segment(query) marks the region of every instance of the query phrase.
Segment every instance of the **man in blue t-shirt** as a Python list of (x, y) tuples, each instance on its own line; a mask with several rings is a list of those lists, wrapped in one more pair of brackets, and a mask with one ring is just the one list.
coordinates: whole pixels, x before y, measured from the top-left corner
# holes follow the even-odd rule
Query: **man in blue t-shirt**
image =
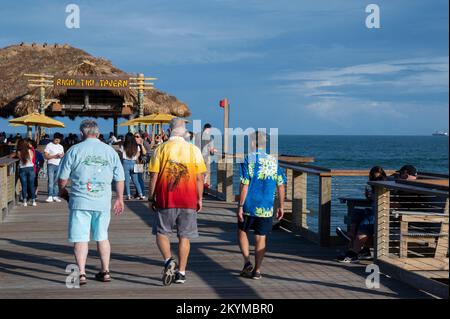
[[(278, 189), (279, 195), (279, 206), (276, 216), (278, 220), (282, 220), (284, 213), (284, 200), (286, 177), (284, 173), (279, 166), (276, 158), (270, 155), (265, 152), (266, 140), (266, 133), (258, 131), (251, 135), (251, 146), (252, 152), (245, 157), (244, 162), (240, 164), (240, 178), (241, 182), (239, 206), (238, 211), (238, 237), (240, 248), (244, 258), (244, 267), (241, 272), (241, 276), (256, 279), (261, 279), (261, 265), (265, 254), (266, 240), (267, 235), (271, 232), (274, 212), (273, 207), (276, 189)], [(247, 233), (251, 228), (255, 233), (255, 268), (250, 261), (249, 244)]]
[[(95, 277), (98, 281), (107, 282), (112, 281), (109, 270), (110, 254), (111, 249), (108, 237), (108, 230), (111, 216), (112, 182), (115, 181), (116, 191), (116, 198), (113, 208), (115, 215), (121, 215), (124, 209), (123, 195), (124, 185), (124, 171), (118, 154), (112, 147), (98, 140), (99, 130), (97, 123), (92, 120), (84, 120), (79, 127), (84, 140), (82, 143), (72, 146), (64, 157), (60, 165), (58, 174), (61, 198), (69, 199), (69, 216), (68, 241), (74, 243), (74, 252), (80, 275), (79, 284), (83, 285), (87, 283), (85, 268), (86, 261), (88, 254), (88, 244), (91, 238), (97, 243), (101, 264), (101, 270)], [(65, 188), (69, 179), (71, 182), (69, 194)]]

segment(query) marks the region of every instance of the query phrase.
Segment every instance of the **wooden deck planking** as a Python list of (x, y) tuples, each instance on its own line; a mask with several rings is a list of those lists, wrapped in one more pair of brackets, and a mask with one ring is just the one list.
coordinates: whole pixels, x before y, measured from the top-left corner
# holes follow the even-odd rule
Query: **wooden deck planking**
[[(89, 280), (88, 285), (79, 289), (69, 289), (65, 287), (66, 265), (73, 263), (72, 248), (66, 239), (67, 207), (65, 203), (45, 203), (43, 193), (39, 197), (38, 207), (17, 207), (0, 226), (0, 298), (214, 298), (359, 298), (427, 298), (427, 295), (394, 279), (382, 276), (380, 289), (368, 289), (365, 285), (365, 265), (342, 265), (333, 260), (337, 253), (335, 249), (322, 248), (284, 230), (275, 230), (271, 236), (263, 269), (264, 277), (260, 282), (241, 278), (237, 275), (243, 264), (235, 238), (234, 206), (211, 199), (205, 200), (204, 212), (199, 215), (200, 237), (192, 242), (186, 284), (163, 287), (160, 281), (162, 264), (160, 255), (151, 232), (153, 216), (148, 210), (146, 202), (135, 201), (127, 202), (125, 214), (120, 217), (113, 217), (110, 229), (110, 238), (112, 246), (111, 269), (114, 280), (109, 285)], [(88, 276), (97, 272), (99, 263), (95, 246), (92, 242), (87, 266)]]

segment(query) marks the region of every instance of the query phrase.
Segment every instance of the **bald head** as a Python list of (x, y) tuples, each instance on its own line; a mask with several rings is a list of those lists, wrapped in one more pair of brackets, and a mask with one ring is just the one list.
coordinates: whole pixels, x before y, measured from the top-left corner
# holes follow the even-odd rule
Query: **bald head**
[(173, 118), (170, 122), (169, 126), (171, 134), (169, 135), (173, 136), (177, 136), (184, 137), (186, 133), (185, 121), (183, 119), (179, 118)]

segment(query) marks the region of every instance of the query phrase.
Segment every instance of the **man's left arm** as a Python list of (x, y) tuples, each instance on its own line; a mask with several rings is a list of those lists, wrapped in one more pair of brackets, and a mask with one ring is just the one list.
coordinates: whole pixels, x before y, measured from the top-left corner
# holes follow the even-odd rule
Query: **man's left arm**
[(287, 179), (285, 174), (282, 169), (278, 166), (277, 186), (278, 191), (279, 207), (277, 213), (277, 219), (280, 220), (284, 217), (284, 212), (285, 192), (285, 184), (287, 183)]
[(202, 209), (203, 203), (202, 205), (203, 199), (204, 183), (205, 177), (204, 173), (207, 171), (205, 162), (201, 153), (200, 149), (196, 148), (198, 147), (193, 146), (191, 149), (191, 152), (194, 152), (194, 157), (196, 172), (196, 179), (197, 197), (198, 195), (197, 202), (197, 212), (200, 212)]
[(125, 179), (124, 170), (119, 157), (117, 153), (115, 151), (114, 153), (113, 178), (116, 184), (115, 183), (116, 189), (116, 199), (113, 207), (115, 215), (120, 215), (123, 213), (124, 209), (124, 196), (123, 198), (124, 190), (124, 181)]
[(64, 199), (68, 201), (69, 199), (69, 194), (66, 188), (71, 173), (72, 159), (71, 154), (69, 151), (66, 156), (62, 159), (61, 163), (60, 163), (57, 175), (58, 175), (59, 196)]

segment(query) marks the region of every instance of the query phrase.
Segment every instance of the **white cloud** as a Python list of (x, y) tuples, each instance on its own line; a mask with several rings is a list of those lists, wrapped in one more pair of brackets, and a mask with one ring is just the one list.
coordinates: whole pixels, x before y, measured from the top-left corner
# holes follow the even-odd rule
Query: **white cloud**
[(304, 108), (319, 117), (335, 123), (339, 123), (343, 126), (355, 116), (386, 117), (402, 119), (407, 117), (405, 110), (412, 105), (419, 105), (412, 94), (419, 94), (422, 100), (437, 93), (448, 93), (449, 78), (449, 57), (432, 57), (424, 58), (405, 59), (327, 69), (303, 72), (292, 72), (276, 75), (272, 79), (282, 83), (276, 87), (281, 91), (303, 97), (305, 101)]

